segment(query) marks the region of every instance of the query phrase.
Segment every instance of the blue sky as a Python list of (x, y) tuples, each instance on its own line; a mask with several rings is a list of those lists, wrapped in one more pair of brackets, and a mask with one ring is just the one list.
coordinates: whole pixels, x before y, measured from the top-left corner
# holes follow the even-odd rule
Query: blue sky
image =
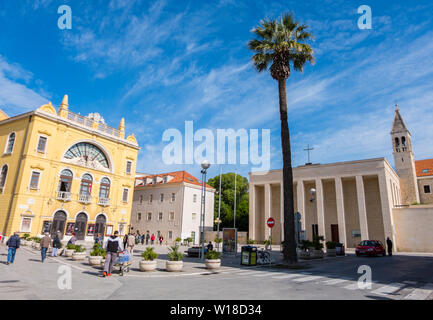
[[(393, 165), (390, 133), (395, 101), (399, 104), (402, 115), (412, 134), (416, 159), (430, 158), (433, 154), (433, 31), (433, 3), (429, 1), (354, 1), (350, 0), (322, 1), (317, 0), (299, 1), (210, 0), (206, 1), (72, 0), (0, 0), (0, 108), (10, 115), (15, 115), (38, 107), (49, 100), (58, 107), (64, 94), (69, 94), (70, 110), (86, 115), (98, 111), (110, 126), (117, 127), (121, 117), (125, 117), (127, 134), (134, 133), (140, 143), (138, 170), (151, 173), (186, 169), (196, 176), (200, 173), (196, 165), (164, 165), (161, 160), (163, 131), (169, 128), (184, 129), (184, 121), (193, 120), (195, 128), (246, 128), (271, 128), (271, 169), (282, 167), (281, 159), (277, 84), (268, 73), (259, 74), (253, 69), (246, 44), (252, 37), (250, 30), (266, 17), (276, 17), (284, 12), (293, 11), (297, 20), (308, 25), (315, 38), (312, 44), (315, 51), (316, 65), (307, 65), (303, 74), (293, 73), (287, 83), (287, 91), (294, 166), (306, 163), (305, 147), (309, 143), (314, 149), (311, 155), (315, 164), (386, 156)], [(357, 8), (364, 3), (372, 8), (373, 20), (372, 30), (360, 30), (357, 26), (358, 17)], [(57, 28), (58, 6), (68, 4), (72, 10), (72, 30), (61, 30)], [(250, 165), (238, 165), (238, 172), (246, 176), (250, 170)], [(216, 175), (219, 169), (214, 165), (209, 172), (210, 177)], [(233, 166), (223, 166), (223, 172), (235, 170)]]

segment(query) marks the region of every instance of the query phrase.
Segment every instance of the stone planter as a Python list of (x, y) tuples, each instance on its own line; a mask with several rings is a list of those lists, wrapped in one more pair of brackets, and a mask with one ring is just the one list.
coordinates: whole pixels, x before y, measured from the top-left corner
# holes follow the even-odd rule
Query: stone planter
[(316, 259), (323, 258), (324, 256), (324, 252), (321, 250), (313, 250), (311, 253), (311, 258)]
[(34, 248), (35, 248), (36, 242), (32, 241), (31, 243), (31, 247)]
[(72, 260), (75, 261), (79, 261), (84, 260), (86, 256), (86, 252), (74, 252), (72, 255)]
[(101, 265), (101, 261), (103, 257), (101, 256), (89, 256), (89, 265), (94, 266), (99, 266)]
[(336, 249), (327, 249), (326, 252), (326, 256), (329, 257), (335, 257), (336, 255)]
[(41, 248), (40, 243), (35, 243), (34, 249), (35, 248), (36, 250), (40, 250)]
[(72, 256), (75, 251), (74, 249), (65, 249), (65, 257), (72, 257)]
[(182, 270), (183, 266), (183, 261), (166, 261), (166, 270), (169, 272), (178, 272)]
[(145, 272), (149, 271), (153, 271), (156, 269), (157, 265), (157, 261), (155, 260), (150, 261), (148, 260), (141, 260), (139, 263), (140, 272), (141, 271), (145, 271)]
[(221, 265), (221, 259), (206, 259), (205, 262), (206, 268), (209, 269), (213, 270), (214, 269), (219, 269)]
[(101, 259), (100, 266), (102, 269), (104, 268), (105, 264), (105, 259)]

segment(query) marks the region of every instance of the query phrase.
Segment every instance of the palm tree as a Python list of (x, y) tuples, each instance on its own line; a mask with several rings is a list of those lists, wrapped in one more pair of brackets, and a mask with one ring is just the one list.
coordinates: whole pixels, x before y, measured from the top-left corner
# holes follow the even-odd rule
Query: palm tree
[(281, 130), (281, 138), (283, 161), (284, 212), (284, 234), (283, 251), (284, 261), (288, 263), (296, 263), (297, 259), (294, 220), (293, 171), (292, 173), (290, 138), (287, 116), (286, 81), (290, 75), (291, 67), (298, 71), (302, 72), (306, 62), (314, 63), (313, 50), (306, 42), (312, 39), (312, 35), (306, 31), (307, 27), (296, 22), (292, 14), (286, 13), (280, 18), (271, 20), (267, 19), (260, 22), (260, 25), (252, 30), (257, 38), (249, 41), (248, 45), (249, 49), (255, 52), (252, 58), (254, 65), (258, 72), (270, 70), (271, 77), (278, 81)]

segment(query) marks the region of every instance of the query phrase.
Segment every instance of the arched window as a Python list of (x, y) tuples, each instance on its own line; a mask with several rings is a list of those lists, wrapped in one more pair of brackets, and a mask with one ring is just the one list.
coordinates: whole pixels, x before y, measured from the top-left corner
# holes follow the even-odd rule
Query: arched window
[(9, 136), (6, 148), (5, 153), (8, 154), (12, 153), (15, 140), (16, 135), (15, 132), (12, 132)]
[(81, 180), (80, 193), (80, 195), (84, 196), (85, 195), (90, 196), (91, 192), (93, 179), (92, 178), (89, 174), (84, 174)]
[(8, 166), (6, 165), (4, 165), (1, 170), (0, 179), (0, 190), (2, 191), (5, 185), (7, 175), (8, 171)]
[(400, 144), (399, 139), (397, 136), (395, 139), (395, 147), (397, 152), (400, 152)]
[(70, 192), (71, 190), (71, 186), (73, 177), (73, 173), (69, 170), (67, 169), (63, 169), (60, 174), (59, 187), (59, 191), (62, 192)]
[(401, 136), (402, 145), (405, 146), (406, 146), (406, 140), (404, 136), (402, 138)]
[(100, 189), (99, 198), (103, 199), (107, 199), (109, 198), (110, 184), (110, 180), (107, 178), (105, 177), (101, 180), (100, 185)]

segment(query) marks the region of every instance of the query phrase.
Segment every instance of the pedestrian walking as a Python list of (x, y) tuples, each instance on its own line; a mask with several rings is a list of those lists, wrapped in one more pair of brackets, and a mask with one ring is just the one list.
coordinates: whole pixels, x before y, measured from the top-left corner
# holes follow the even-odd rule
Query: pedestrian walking
[(133, 250), (135, 245), (135, 236), (134, 238), (133, 234), (130, 234), (127, 239), (127, 249), (129, 253), (131, 256), (132, 258), (133, 254)]
[(211, 241), (210, 240), (207, 246), (207, 248), (208, 252), (213, 250), (213, 245)]
[(156, 235), (152, 234), (151, 239), (151, 245), (153, 245), (154, 244), (155, 236)]
[(146, 235), (146, 245), (150, 244), (149, 243), (150, 236), (148, 232)]
[(144, 233), (142, 236), (141, 234), (141, 244), (144, 245), (145, 237)]
[(94, 241), (94, 245), (97, 245), (98, 244), (102, 246), (103, 244), (103, 238), (101, 233), (98, 233)]
[(52, 242), (52, 251), (51, 256), (53, 257), (57, 257), (58, 255), (58, 251), (61, 247), (60, 235), (60, 231), (59, 230), (56, 234), (56, 235)]
[(41, 252), (41, 258), (42, 262), (44, 262), (46, 258), (46, 254), (51, 244), (51, 238), (48, 232), (46, 232), (44, 236), (41, 240), (40, 242)]
[(392, 256), (392, 250), (393, 244), (389, 237), (388, 236), (386, 240), (388, 255), (391, 256)]
[(106, 243), (105, 246), (106, 254), (106, 258), (104, 266), (103, 277), (111, 276), (112, 270), (115, 263), (118, 257), (118, 252), (123, 251), (123, 247), (121, 239), (118, 236), (119, 232), (115, 231), (113, 235), (108, 238)]
[(127, 245), (128, 235), (127, 233), (123, 238), (123, 246), (125, 249)]
[(72, 237), (69, 239), (68, 244), (75, 244), (77, 239), (76, 240), (75, 233), (72, 233)]
[(161, 235), (159, 238), (160, 245), (162, 245), (163, 239), (163, 238)]
[(11, 264), (15, 263), (14, 262), (16, 251), (20, 246), (20, 239), (18, 235), (18, 232), (16, 232), (7, 240), (6, 245), (8, 246), (8, 250), (7, 265)]

